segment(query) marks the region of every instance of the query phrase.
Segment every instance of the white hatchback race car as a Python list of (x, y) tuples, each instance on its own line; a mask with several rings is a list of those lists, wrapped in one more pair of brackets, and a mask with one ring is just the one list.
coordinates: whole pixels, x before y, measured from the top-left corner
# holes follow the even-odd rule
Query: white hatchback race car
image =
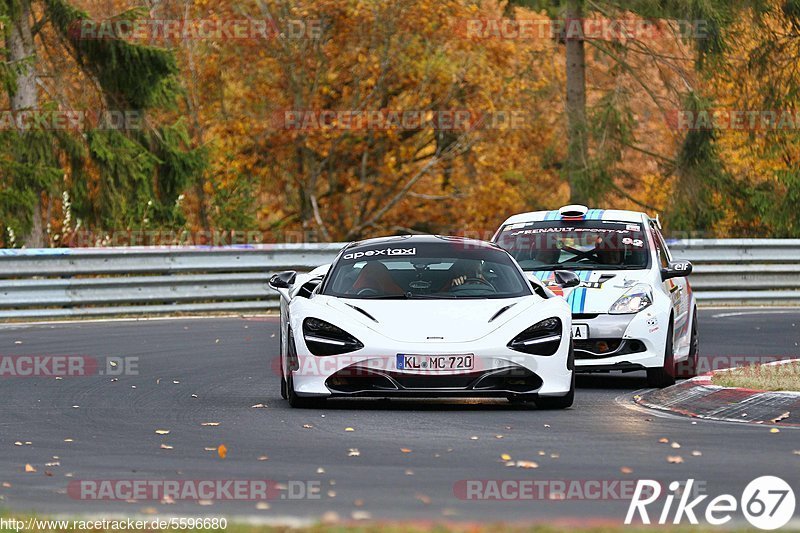
[[(675, 383), (675, 377), (687, 378), (696, 375), (698, 352), (697, 312), (695, 299), (686, 277), (692, 272), (692, 264), (686, 261), (674, 261), (660, 231), (660, 224), (643, 213), (628, 211), (589, 209), (583, 206), (568, 206), (556, 211), (544, 211), (521, 214), (508, 218), (492, 240), (509, 252), (529, 275), (544, 282), (549, 288), (565, 297), (573, 314), (572, 334), (575, 347), (576, 368), (577, 372), (636, 371), (646, 369), (649, 387), (664, 387)], [(577, 289), (562, 291), (555, 280), (555, 271), (564, 269), (576, 272), (582, 281)]]
[[(572, 405), (575, 389), (569, 305), (537, 282), (531, 283), (509, 254), (491, 243), (457, 238), (430, 236), (403, 236), (368, 240), (346, 246), (332, 263), (305, 274), (286, 272), (273, 276), (269, 285), (281, 295), (281, 391), (292, 407), (319, 405), (321, 400), (333, 397), (502, 397), (514, 401), (531, 401), (541, 408), (566, 408)], [(575, 287), (579, 282), (575, 274), (564, 272), (562, 284)]]

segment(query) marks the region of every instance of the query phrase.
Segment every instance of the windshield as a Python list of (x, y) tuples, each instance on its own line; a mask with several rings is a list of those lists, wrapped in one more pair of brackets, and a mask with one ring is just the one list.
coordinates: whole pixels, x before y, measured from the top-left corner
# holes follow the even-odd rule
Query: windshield
[(571, 270), (598, 270), (643, 269), (649, 266), (649, 255), (646, 234), (641, 224), (635, 223), (596, 220), (586, 221), (563, 221), (544, 221), (509, 225), (503, 228), (496, 240), (497, 244), (509, 252), (525, 271), (536, 271), (566, 269)]
[(334, 266), (322, 291), (326, 295), (348, 298), (375, 299), (407, 299), (512, 298), (532, 295), (530, 285), (507, 254), (501, 251), (457, 242), (406, 244), (399, 248), (386, 243), (348, 249)]

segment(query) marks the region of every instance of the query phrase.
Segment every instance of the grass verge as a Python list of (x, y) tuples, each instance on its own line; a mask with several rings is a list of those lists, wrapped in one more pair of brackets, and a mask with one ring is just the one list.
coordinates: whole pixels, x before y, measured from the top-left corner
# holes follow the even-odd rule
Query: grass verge
[(789, 363), (764, 365), (750, 365), (735, 369), (715, 372), (712, 377), (712, 383), (719, 386), (744, 388), (753, 390), (774, 391), (800, 391), (800, 360)]

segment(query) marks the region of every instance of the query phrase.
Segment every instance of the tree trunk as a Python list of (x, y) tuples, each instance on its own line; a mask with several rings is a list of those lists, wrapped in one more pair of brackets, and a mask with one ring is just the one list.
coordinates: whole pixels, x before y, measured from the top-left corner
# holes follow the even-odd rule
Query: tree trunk
[(588, 156), (586, 107), (586, 74), (585, 51), (582, 33), (574, 30), (582, 24), (583, 12), (583, 0), (567, 0), (566, 21), (566, 87), (567, 91), (566, 112), (568, 123), (568, 153), (565, 167), (570, 187), (570, 202), (578, 204), (586, 204), (588, 200), (587, 166)]
[(38, 102), (36, 86), (36, 76), (35, 67), (31, 60), (34, 53), (34, 49), (30, 23), (31, 17), (30, 5), (28, 0), (23, 0), (20, 4), (20, 8), (12, 20), (8, 38), (7, 46), (10, 60), (21, 67), (19, 73), (11, 100), (11, 106), (13, 111), (38, 108)]
[[(38, 99), (36, 70), (34, 62), (35, 51), (31, 29), (31, 9), (29, 0), (21, 0), (19, 10), (12, 14), (11, 27), (7, 37), (7, 48), (10, 61), (19, 67), (18, 73), (11, 92), (11, 110), (16, 113), (27, 110), (38, 110)], [(44, 239), (40, 191), (37, 191), (37, 198), (31, 214), (32, 220), (32, 229), (24, 239), (25, 246), (31, 248), (43, 247)]]

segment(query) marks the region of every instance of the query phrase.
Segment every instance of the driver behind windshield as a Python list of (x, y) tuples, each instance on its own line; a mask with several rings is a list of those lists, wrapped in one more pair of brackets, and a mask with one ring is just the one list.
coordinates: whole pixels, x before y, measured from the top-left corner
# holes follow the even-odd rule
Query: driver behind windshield
[(642, 269), (647, 267), (649, 257), (646, 234), (640, 225), (614, 221), (594, 221), (576, 222), (542, 221), (532, 223), (524, 228), (509, 226), (503, 229), (497, 240), (518, 262), (525, 271), (538, 271), (562, 269)]
[(332, 267), (318, 294), (347, 298), (370, 299), (439, 299), (472, 298), (494, 299), (523, 297), (531, 293), (530, 285), (510, 256), (506, 252), (478, 243), (467, 247), (459, 240), (429, 237), (429, 242), (419, 239), (408, 245), (389, 247), (385, 245), (350, 247)]
[(443, 291), (450, 291), (467, 283), (471, 280), (477, 280), (486, 284), (490, 284), (484, 276), (481, 261), (477, 260), (472, 260), (460, 259), (453, 264), (450, 270), (452, 278), (449, 282), (443, 289)]
[(623, 253), (618, 249), (612, 248), (610, 244), (601, 236), (598, 236), (596, 240), (595, 255), (599, 264), (604, 265), (621, 265), (623, 262)]

